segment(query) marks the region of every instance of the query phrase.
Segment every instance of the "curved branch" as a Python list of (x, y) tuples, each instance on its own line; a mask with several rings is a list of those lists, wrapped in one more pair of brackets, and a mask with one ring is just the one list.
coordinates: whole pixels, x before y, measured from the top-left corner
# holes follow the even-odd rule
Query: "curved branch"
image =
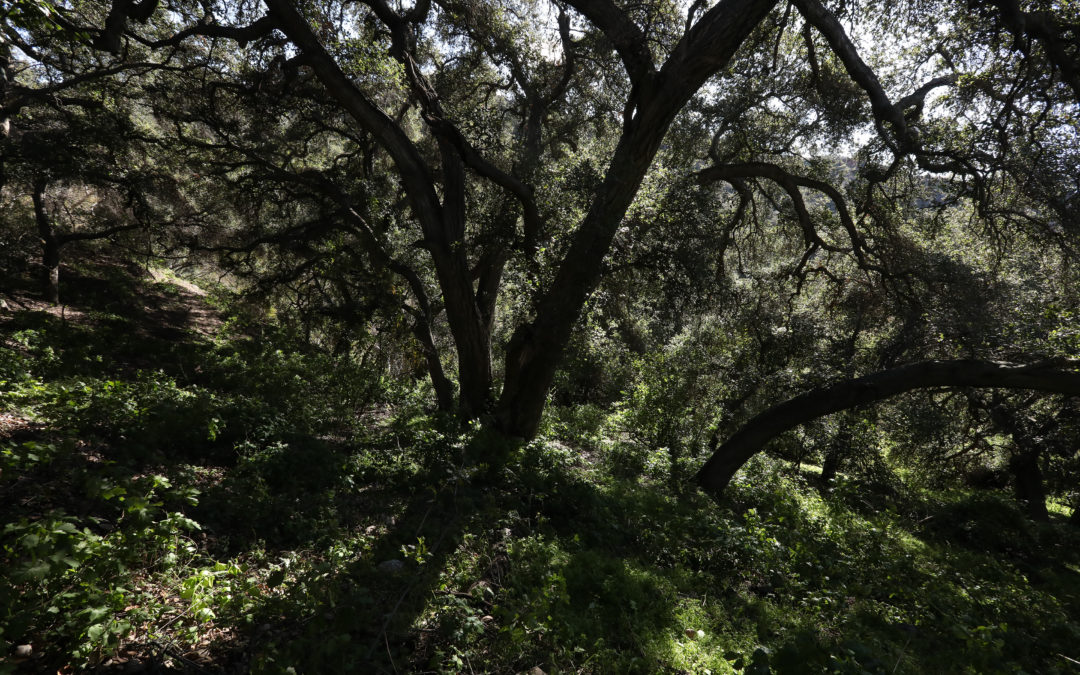
[(1024, 12), (1020, 3), (1016, 0), (986, 0), (973, 4), (977, 7), (981, 5), (991, 5), (997, 9), (997, 18), (1001, 23), (1015, 38), (1014, 48), (1028, 55), (1030, 51), (1030, 41), (1036, 41), (1042, 46), (1047, 59), (1054, 68), (1060, 71), (1062, 77), (1073, 90), (1076, 100), (1080, 102), (1080, 62), (1077, 57), (1080, 50), (1080, 25), (1063, 21), (1050, 12), (1042, 11)]
[(371, 102), (353, 83), (327, 51), (312, 31), (307, 21), (289, 0), (264, 0), (265, 5), (279, 22), (281, 30), (310, 59), (309, 63), (327, 89), (361, 126), (375, 137), (392, 158), (402, 178), (414, 212), (426, 236), (433, 241), (443, 241), (441, 204), (436, 193), (433, 178), (419, 151), (398, 124)]
[(729, 182), (742, 178), (765, 178), (779, 184), (791, 198), (808, 244), (815, 244), (827, 250), (837, 252), (846, 252), (838, 247), (827, 244), (821, 240), (811, 222), (810, 215), (799, 189), (805, 187), (823, 193), (833, 202), (841, 222), (851, 241), (852, 248), (860, 263), (865, 266), (861, 240), (845, 198), (835, 187), (823, 181), (791, 173), (777, 165), (764, 162), (751, 162), (711, 166), (696, 173), (700, 181), (722, 180)]
[(106, 17), (104, 29), (100, 31), (94, 40), (94, 46), (118, 56), (121, 51), (121, 38), (127, 27), (128, 20), (133, 19), (138, 22), (143, 23), (147, 21), (156, 9), (158, 5), (158, 0), (142, 0), (138, 2), (134, 0), (113, 0), (108, 16)]
[(626, 13), (609, 0), (569, 0), (568, 4), (583, 15), (594, 25), (599, 28), (610, 41), (622, 60), (632, 83), (637, 83), (655, 71), (655, 66), (644, 34), (640, 27), (628, 17)]
[(139, 42), (152, 49), (178, 45), (189, 37), (198, 36), (235, 40), (242, 49), (249, 42), (270, 34), (278, 26), (276, 21), (271, 15), (267, 15), (246, 26), (225, 26), (201, 23), (183, 30), (169, 37), (154, 41), (144, 40), (137, 36), (132, 36)]
[(704, 489), (717, 493), (722, 492), (738, 469), (772, 439), (793, 428), (816, 418), (850, 408), (875, 402), (916, 389), (940, 387), (986, 387), (1035, 390), (1044, 392), (1080, 395), (1080, 360), (1049, 361), (1024, 365), (978, 360), (921, 361), (809, 391), (765, 411), (752, 419), (715, 451), (696, 476), (697, 483)]

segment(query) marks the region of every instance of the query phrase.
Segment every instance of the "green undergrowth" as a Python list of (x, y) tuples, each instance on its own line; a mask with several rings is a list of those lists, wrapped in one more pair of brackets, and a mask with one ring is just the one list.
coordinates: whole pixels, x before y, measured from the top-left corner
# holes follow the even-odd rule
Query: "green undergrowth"
[(1049, 524), (1032, 523), (1003, 493), (920, 488), (896, 477), (879, 485), (842, 477), (829, 485), (778, 460), (760, 457), (739, 473), (720, 504), (689, 488), (685, 478), (700, 457), (670, 455), (613, 432), (601, 409), (553, 410), (541, 438), (521, 448), (505, 445), (480, 425), (465, 429), (425, 412), (427, 393), (301, 346), (285, 332), (224, 333), (218, 338), (131, 346), (151, 367), (116, 357), (108, 324), (79, 324), (25, 312), (9, 319), (0, 351), (0, 409), (17, 421), (0, 441), (0, 654), (31, 644), (33, 657), (0, 659), (0, 673), (103, 667), (137, 658), (174, 672), (521, 672), (537, 666), (546, 672), (619, 673), (1069, 673), (1080, 658), (1080, 546), (1060, 514)]

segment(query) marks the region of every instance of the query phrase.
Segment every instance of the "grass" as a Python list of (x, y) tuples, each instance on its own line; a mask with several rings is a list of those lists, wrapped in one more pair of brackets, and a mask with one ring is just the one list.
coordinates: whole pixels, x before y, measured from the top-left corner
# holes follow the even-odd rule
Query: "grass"
[[(606, 436), (601, 414), (553, 410), (548, 433), (496, 465), (486, 464), (490, 436), (481, 428), (462, 429), (424, 412), (424, 393), (318, 354), (271, 330), (260, 343), (226, 332), (210, 337), (174, 324), (165, 339), (115, 299), (153, 281), (126, 278), (127, 290), (115, 286), (78, 306), (79, 320), (23, 310), (6, 318), (0, 357), (0, 404), (6, 412), (0, 447), (0, 575), (0, 673), (72, 668), (118, 669), (135, 659), (168, 672), (460, 672), (707, 673), (953, 673), (1076, 672), (1080, 627), (1080, 548), (1061, 508), (1048, 524), (1032, 523), (1003, 493), (930, 489), (898, 479), (875, 490), (848, 476), (822, 486), (819, 474), (761, 456), (740, 473), (720, 505), (672, 480), (668, 454)], [(13, 656), (17, 644), (33, 647), (29, 658)]]

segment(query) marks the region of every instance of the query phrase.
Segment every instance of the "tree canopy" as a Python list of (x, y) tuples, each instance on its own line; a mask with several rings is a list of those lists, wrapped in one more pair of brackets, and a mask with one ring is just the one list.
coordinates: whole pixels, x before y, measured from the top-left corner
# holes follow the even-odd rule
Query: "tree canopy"
[[(26, 602), (0, 596), (0, 607), (26, 634), (60, 636), (83, 665), (137, 625), (108, 618), (147, 604), (124, 595), (143, 572), (191, 603), (176, 625), (214, 620), (212, 605), (238, 622), (293, 612), (316, 640), (363, 635), (364, 646), (316, 648), (326, 667), (396, 657), (387, 634), (433, 621), (451, 638), (416, 638), (417, 651), (447, 672), (467, 669), (444, 645), (497, 645), (469, 652), (497, 671), (545, 650), (568, 670), (660, 668), (678, 662), (768, 672), (769, 654), (742, 645), (738, 657), (679, 661), (638, 639), (668, 629), (668, 604), (649, 601), (737, 575), (745, 587), (709, 606), (724, 617), (747, 592), (749, 613), (784, 587), (837, 635), (863, 610), (889, 626), (950, 625), (967, 658), (986, 666), (1053, 672), (1074, 640), (1076, 599), (1053, 586), (1078, 568), (1061, 531), (1080, 519), (1080, 3), (1068, 0), (136, 0), (8, 0), (0, 10), (0, 398), (30, 442), (9, 445), (0, 409), (0, 487), (13, 489), (0, 555)], [(220, 481), (199, 516), (242, 545), (259, 568), (196, 566), (186, 492), (155, 473), (163, 466), (180, 486)], [(959, 580), (997, 585), (984, 621), (975, 591), (956, 591), (938, 570), (961, 568), (950, 542), (972, 540), (965, 508), (991, 510), (977, 554), (1013, 566), (1004, 581), (965, 569)], [(365, 551), (356, 567), (372, 580), (408, 562), (439, 608), (397, 612), (414, 585), (366, 607), (348, 585), (349, 546)], [(813, 631), (789, 640), (788, 663), (883, 673), (890, 666)], [(597, 631), (592, 602), (630, 620), (630, 638)], [(318, 548), (347, 530), (357, 537), (291, 569), (287, 549)], [(359, 523), (382, 498), (400, 507), (401, 526)], [(337, 630), (331, 607), (342, 598), (369, 627)], [(1012, 618), (1057, 630), (1045, 644), (1007, 628)], [(263, 667), (289, 651), (261, 629)], [(874, 653), (901, 662), (916, 630)], [(985, 500), (976, 491), (1009, 487), (1019, 507)], [(1019, 590), (1039, 559), (1050, 589)], [(453, 569), (473, 540), (489, 559)], [(591, 598), (581, 617), (566, 609), (572, 595)], [(273, 604), (284, 581), (300, 604)], [(884, 593), (878, 574), (912, 583)], [(215, 522), (217, 506), (250, 530)], [(977, 494), (954, 505), (935, 490)], [(1034, 650), (1002, 667), (1005, 651)], [(483, 580), (454, 591), (454, 577)], [(498, 586), (511, 559), (517, 576)]]
[[(77, 107), (76, 91), (135, 116), (137, 132), (178, 157), (189, 211), (216, 215), (191, 221), (175, 241), (238, 256), (273, 246), (270, 279), (291, 280), (340, 310), (396, 306), (409, 317), (441, 405), (471, 417), (489, 417), (508, 436), (532, 437), (572, 334), (605, 284), (636, 294), (649, 264), (665, 279), (686, 268), (684, 296), (714, 298), (731, 285), (730, 265), (770, 248), (769, 262), (746, 276), (788, 276), (799, 291), (841, 296), (864, 291), (915, 314), (940, 270), (938, 232), (976, 239), (996, 258), (1025, 246), (1071, 261), (1077, 233), (1076, 14), (1071, 3), (839, 3), (734, 0), (677, 7), (663, 3), (628, 5), (596, 0), (561, 3), (364, 2), (117, 2), (17, 3), (4, 14), (5, 118), (14, 121), (14, 137), (31, 133), (27, 106)], [(964, 355), (997, 356), (1014, 345), (997, 344)]]

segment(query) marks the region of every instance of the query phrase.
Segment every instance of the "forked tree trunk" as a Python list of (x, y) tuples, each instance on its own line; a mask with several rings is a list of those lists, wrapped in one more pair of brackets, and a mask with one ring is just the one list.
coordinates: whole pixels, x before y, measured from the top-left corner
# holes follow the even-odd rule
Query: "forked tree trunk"
[(577, 230), (552, 282), (537, 303), (535, 320), (517, 328), (507, 348), (503, 391), (496, 408), (496, 423), (504, 435), (531, 439), (536, 434), (549, 391), (573, 329), (587, 301), (601, 280), (604, 260), (616, 232), (635, 197), (675, 116), (707, 80), (727, 65), (739, 47), (775, 6), (775, 0), (726, 0), (713, 6), (688, 30), (659, 71), (653, 71), (644, 36), (621, 34), (611, 22), (613, 16), (592, 6), (578, 9), (616, 35), (633, 81), (623, 131), (603, 181), (587, 213)]
[(883, 371), (810, 391), (762, 412), (751, 420), (715, 451), (697, 475), (698, 484), (704, 489), (717, 494), (722, 492), (739, 468), (771, 440), (790, 429), (816, 418), (850, 408), (875, 402), (909, 391), (922, 388), (971, 386), (1037, 390), (1047, 392), (1080, 395), (1080, 361), (1057, 361), (1023, 365), (973, 360), (921, 362)]

